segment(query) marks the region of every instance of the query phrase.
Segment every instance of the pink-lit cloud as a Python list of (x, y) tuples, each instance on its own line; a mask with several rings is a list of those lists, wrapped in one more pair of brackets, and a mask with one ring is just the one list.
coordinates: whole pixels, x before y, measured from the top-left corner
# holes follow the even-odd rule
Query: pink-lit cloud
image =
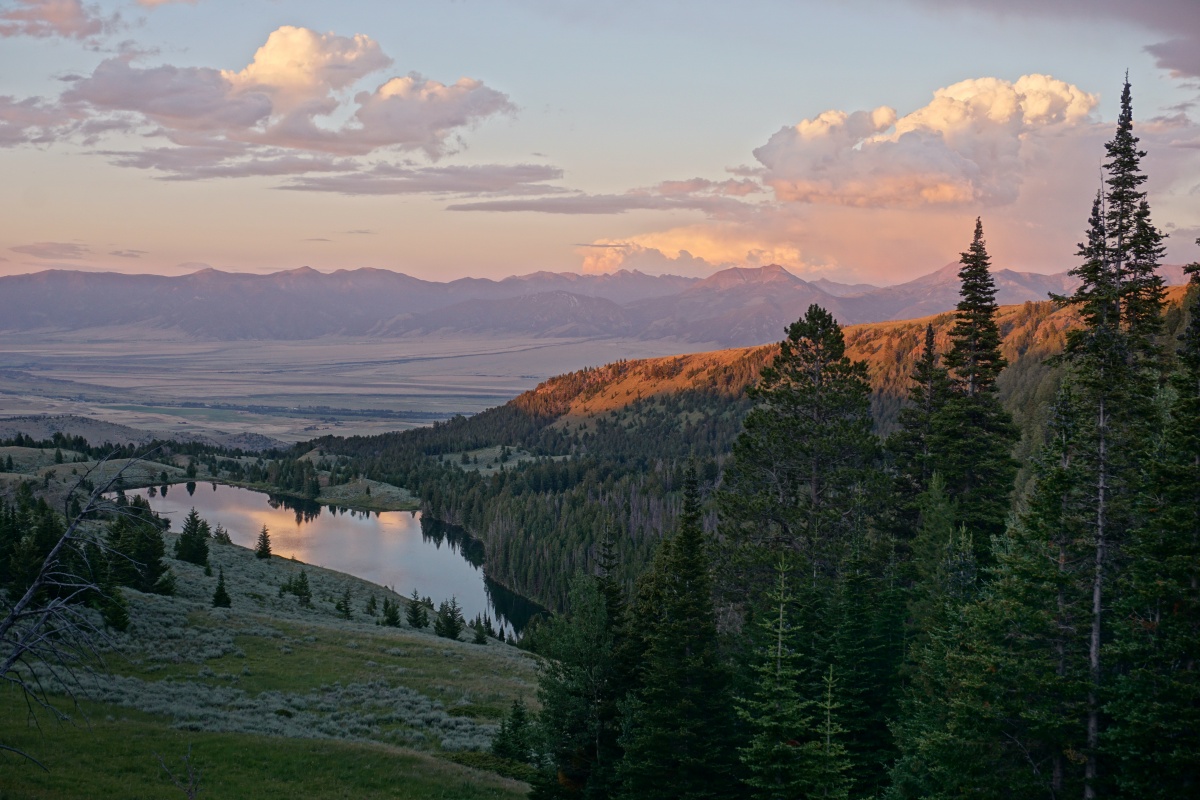
[(686, 180), (666, 181), (652, 187), (633, 189), (620, 194), (592, 194), (580, 193), (518, 199), (502, 199), (452, 204), (446, 208), (455, 211), (534, 212), (557, 214), (620, 214), (637, 210), (698, 210), (714, 216), (739, 213), (752, 204), (742, 198), (764, 191), (760, 183), (750, 179), (716, 181), (700, 178)]
[(448, 194), (457, 195), (475, 195), (501, 193), (508, 195), (527, 193), (545, 194), (557, 190), (545, 182), (562, 178), (562, 171), (554, 167), (524, 164), (509, 165), (424, 166), (408, 164), (380, 164), (368, 169), (339, 175), (303, 176), (279, 188), (306, 191), (330, 192), (354, 195)]
[(119, 15), (104, 16), (94, 7), (85, 5), (79, 0), (14, 0), (12, 6), (0, 11), (0, 37), (10, 37), (23, 36), (37, 38), (57, 37), (81, 40), (90, 39), (115, 30), (119, 25)]
[(78, 243), (62, 242), (38, 242), (9, 248), (11, 251), (41, 259), (54, 260), (73, 260), (86, 258), (91, 251), (87, 246)]
[[(1048, 76), (1030, 75), (1011, 82), (994, 78), (971, 79), (937, 90), (929, 104), (903, 115), (886, 106), (866, 111), (831, 110), (781, 130), (754, 153), (761, 167), (740, 169), (747, 180), (759, 179), (774, 193), (774, 202), (727, 202), (720, 210), (692, 201), (690, 181), (663, 183), (653, 193), (643, 190), (603, 197), (530, 198), (462, 204), (459, 209), (618, 212), (634, 208), (691, 208), (705, 213), (701, 221), (631, 236), (599, 238), (579, 251), (586, 271), (610, 271), (648, 264), (646, 271), (702, 272), (716, 266), (779, 263), (800, 275), (830, 271), (880, 283), (904, 280), (953, 260), (968, 242), (975, 215), (982, 215), (997, 264), (1018, 269), (1061, 271), (1071, 267), (1113, 124), (1095, 119), (1096, 96)], [(1156, 221), (1167, 230), (1187, 231), (1197, 224), (1195, 175), (1200, 165), (1200, 127), (1184, 114), (1135, 121), (1135, 130), (1148, 154), (1144, 162)], [(1177, 234), (1170, 239), (1171, 257), (1189, 261), (1193, 248)], [(663, 187), (677, 186), (687, 202), (677, 203)]]
[(937, 91), (929, 104), (900, 118), (889, 106), (849, 113), (835, 109), (781, 130), (753, 154), (765, 168), (764, 180), (782, 201), (860, 206), (909, 207), (980, 202), (989, 205), (1011, 202), (1018, 196), (1023, 175), (1021, 154), (1027, 140), (1042, 135), (1055, 135), (1063, 128), (1086, 125), (1097, 98), (1068, 84), (1043, 75), (1027, 75), (1014, 82), (993, 78), (965, 80)]
[[(491, 117), (516, 111), (508, 96), (471, 77), (447, 84), (415, 74), (382, 79), (373, 90), (346, 95), (361, 81), (392, 66), (392, 61), (368, 35), (342, 36), (285, 25), (272, 32), (248, 65), (239, 70), (139, 64), (144, 54), (128, 52), (104, 60), (88, 75), (67, 76), (69, 87), (57, 100), (0, 98), (0, 146), (72, 140), (91, 145), (106, 133), (138, 134), (155, 144), (132, 149), (99, 151), (120, 166), (153, 170), (168, 180), (307, 175), (312, 181), (298, 181), (289, 188), (375, 194), (419, 191), (423, 179), (434, 184), (433, 192), (450, 192), (456, 176), (467, 186), (466, 194), (498, 190), (477, 187), (489, 173), (502, 189), (519, 194), (524, 181), (512, 177), (533, 167), (504, 165), (420, 174), (401, 164), (396, 175), (381, 174), (380, 168), (353, 159), (360, 156), (420, 151), (433, 161), (462, 147), (461, 133)], [(324, 173), (341, 173), (337, 185), (315, 179)], [(541, 173), (537, 182), (559, 176)]]

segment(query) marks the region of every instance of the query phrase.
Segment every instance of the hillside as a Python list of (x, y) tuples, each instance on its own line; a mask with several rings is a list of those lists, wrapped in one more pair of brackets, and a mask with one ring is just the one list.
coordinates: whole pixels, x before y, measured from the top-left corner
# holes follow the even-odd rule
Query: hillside
[[(674, 524), (683, 463), (696, 458), (707, 481), (719, 483), (722, 465), (750, 407), (744, 393), (776, 349), (769, 345), (649, 359), (619, 361), (558, 376), (500, 406), (471, 417), (460, 417), (427, 428), (373, 437), (323, 438), (303, 446), (343, 456), (372, 479), (408, 488), (431, 516), (462, 527), (485, 544), (485, 566), (492, 579), (551, 608), (562, 608), (570, 574), (595, 560), (597, 530), (616, 529), (624, 579), (631, 582), (648, 558), (655, 542)], [(1040, 444), (1047, 405), (1057, 389), (1059, 371), (1046, 360), (1061, 350), (1066, 331), (1077, 322), (1073, 311), (1042, 302), (1003, 306), (998, 315), (1008, 367), (998, 381), (1002, 398), (1024, 433), (1016, 454), (1025, 462)], [(878, 432), (889, 433), (907, 394), (909, 379), (927, 323), (934, 326), (939, 344), (946, 348), (954, 314), (943, 314), (919, 319), (852, 326), (845, 330), (849, 356), (867, 362), (873, 389), (872, 406)], [(1183, 286), (1169, 289), (1165, 341), (1169, 344), (1182, 325)], [(495, 453), (504, 446), (521, 455), (510, 464), (495, 464)]]
[[(532, 700), (536, 666), (529, 654), (491, 638), (485, 646), (437, 637), (428, 629), (381, 627), (379, 617), (364, 610), (368, 598), (388, 598), (404, 607), (407, 601), (389, 590), (350, 576), (277, 556), (261, 561), (250, 549), (212, 541), (209, 550), (212, 575), (196, 564), (164, 558), (177, 583), (174, 597), (123, 589), (131, 623), (100, 644), (103, 663), (91, 662), (64, 686), (56, 676), (42, 676), (51, 702), (68, 716), (59, 723), (45, 710), (26, 707), (15, 693), (0, 708), (0, 743), (27, 751), (46, 767), (4, 754), (4, 797), (174, 797), (159, 758), (180, 775), (186, 755), (201, 772), (201, 796), (273, 798), (404, 797), (514, 798), (524, 796), (525, 784), (459, 765), (487, 750), (498, 721), (517, 697)], [(279, 589), (303, 570), (313, 595), (308, 607)], [(233, 604), (228, 609), (212, 607), (217, 572), (222, 572)], [(353, 600), (348, 620), (336, 607), (336, 599), (348, 594)], [(165, 533), (166, 552), (171, 554), (177, 533)], [(82, 700), (77, 707), (65, 692), (71, 687)]]

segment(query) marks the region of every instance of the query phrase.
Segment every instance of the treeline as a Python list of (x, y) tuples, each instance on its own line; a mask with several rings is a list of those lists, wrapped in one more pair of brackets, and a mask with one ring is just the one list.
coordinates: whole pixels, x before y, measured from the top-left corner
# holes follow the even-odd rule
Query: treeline
[[(1025, 494), (1014, 498), (1016, 428), (996, 388), (1005, 368), (981, 223), (961, 261), (962, 294), (946, 349), (928, 332), (898, 429), (883, 442), (872, 427), (867, 366), (847, 357), (842, 330), (816, 305), (790, 329), (773, 363), (763, 370), (723, 480), (705, 503), (698, 474), (687, 474), (677, 523), (630, 594), (619, 579), (613, 542), (572, 582), (567, 611), (529, 634), (529, 644), (550, 658), (537, 689), (541, 708), (532, 721), (515, 708), (497, 738), (495, 755), (533, 766), (531, 798), (925, 798), (1194, 797), (1200, 790), (1200, 264), (1194, 265), (1187, 323), (1169, 355), (1162, 346), (1164, 289), (1155, 272), (1164, 239), (1151, 222), (1126, 83), (1116, 135), (1107, 145), (1106, 176), (1079, 252), (1080, 289), (1059, 301), (1076, 309), (1083, 324), (1068, 335), (1045, 443), (1029, 467), (1033, 477)], [(719, 514), (714, 533), (703, 523), (707, 507)]]

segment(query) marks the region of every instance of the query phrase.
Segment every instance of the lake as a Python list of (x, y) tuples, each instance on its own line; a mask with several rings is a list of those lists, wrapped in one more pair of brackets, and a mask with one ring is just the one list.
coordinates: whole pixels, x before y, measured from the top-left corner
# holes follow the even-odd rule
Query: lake
[(178, 531), (186, 514), (193, 508), (214, 527), (223, 524), (236, 544), (253, 548), (263, 525), (268, 527), (273, 554), (346, 573), (391, 588), (407, 597), (416, 588), (422, 597), (430, 596), (436, 605), (455, 596), (468, 622), (478, 614), (487, 614), (505, 631), (519, 634), (532, 615), (543, 609), (488, 579), (483, 571), (483, 546), (460, 529), (422, 516), (420, 512), (370, 512), (345, 509), (221, 484), (199, 483), (170, 487), (166, 492), (155, 488), (127, 490), (125, 494), (145, 497), (154, 511), (171, 520), (173, 530)]

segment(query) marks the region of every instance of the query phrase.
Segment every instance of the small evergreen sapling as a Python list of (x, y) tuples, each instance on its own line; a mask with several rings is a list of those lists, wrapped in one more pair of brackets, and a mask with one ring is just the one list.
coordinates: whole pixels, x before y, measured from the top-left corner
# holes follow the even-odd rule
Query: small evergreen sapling
[(272, 556), (269, 533), (267, 526), (264, 523), (259, 535), (254, 552), (256, 557), (260, 559), (268, 559)]
[(433, 625), (435, 634), (441, 637), (452, 639), (458, 639), (466, 625), (456, 598), (452, 597), (449, 601), (443, 601), (439, 606), (438, 613)]
[(176, 558), (202, 567), (208, 563), (208, 543), (211, 533), (209, 523), (201, 518), (194, 506), (185, 519), (181, 532), (175, 543), (174, 552)]
[(385, 596), (383, 603), (383, 614), (382, 625), (389, 627), (400, 627), (401, 622), (400, 618), (398, 602), (391, 599)]
[(347, 620), (352, 619), (352, 596), (350, 587), (346, 586), (342, 595), (336, 603), (335, 608), (341, 617)]
[(225, 583), (223, 569), (220, 569), (219, 573), (217, 585), (212, 598), (212, 603), (213, 607), (224, 608), (231, 608), (231, 598), (227, 591)]
[(409, 601), (406, 611), (407, 621), (411, 628), (420, 629), (427, 627), (429, 624), (428, 610), (424, 603), (419, 597), (416, 589), (414, 589), (413, 594)]

